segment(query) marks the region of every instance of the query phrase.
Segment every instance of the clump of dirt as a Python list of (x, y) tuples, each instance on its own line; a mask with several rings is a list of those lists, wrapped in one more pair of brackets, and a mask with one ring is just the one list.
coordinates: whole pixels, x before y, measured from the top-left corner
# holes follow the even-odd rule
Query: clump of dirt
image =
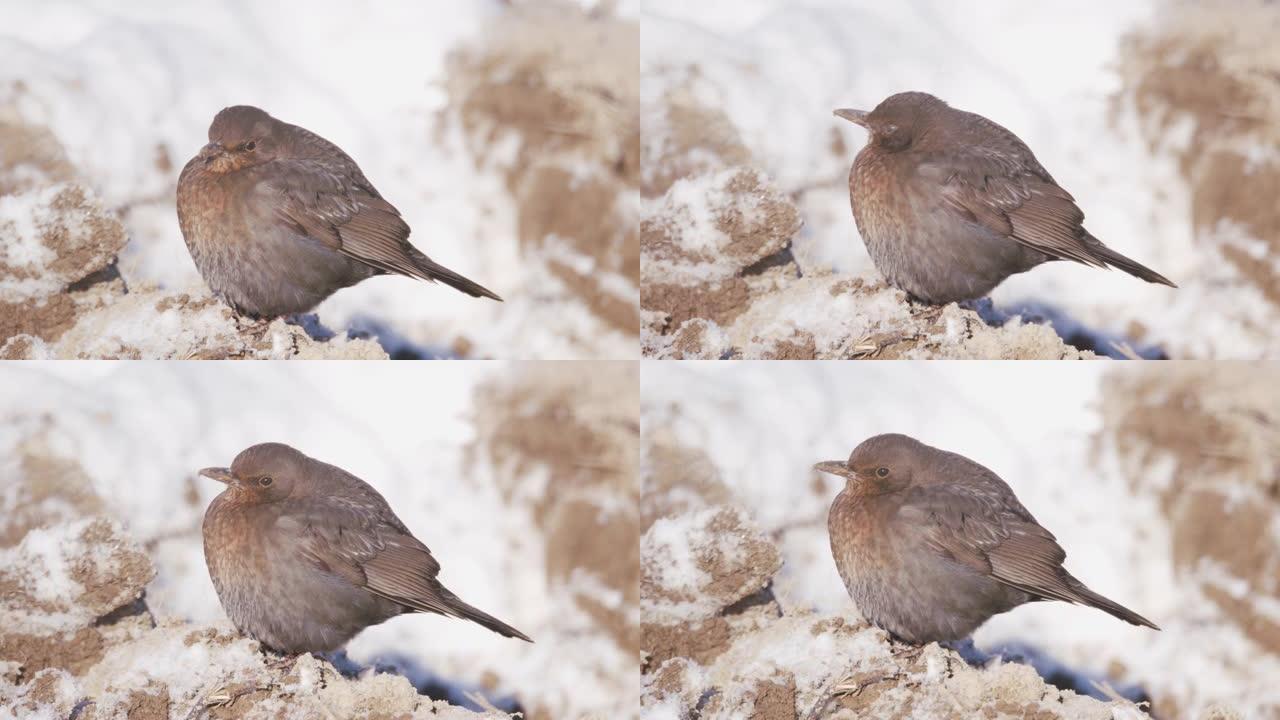
[(106, 641), (97, 621), (140, 600), (155, 570), (142, 550), (125, 536), (119, 525), (100, 515), (45, 527), (28, 532), (17, 546), (3, 553), (5, 562), (0, 565), (0, 594), (3, 598), (0, 614), (7, 622), (0, 623), (0, 658), (21, 663), (24, 675), (50, 667), (82, 673), (101, 659)]
[(721, 505), (674, 516), (660, 517), (646, 532), (641, 541), (641, 581), (642, 607), (650, 620), (700, 621), (712, 618), (729, 606), (765, 588), (782, 561), (777, 549), (741, 508)]
[(671, 433), (657, 427), (644, 438), (642, 512), (653, 517), (642, 541), (641, 621), (643, 629), (642, 707), (654, 716), (713, 718), (801, 718), (870, 717), (991, 718), (1004, 717), (1077, 718), (1148, 717), (1141, 709), (1126, 701), (1103, 702), (1049, 685), (1028, 665), (995, 662), (981, 668), (969, 666), (957, 653), (934, 644), (916, 648), (891, 641), (887, 635), (851, 614), (820, 614), (776, 602), (768, 588), (781, 565), (781, 552), (741, 509), (718, 502), (728, 492), (703, 454), (682, 445)]
[[(504, 166), (508, 188), (516, 201), (518, 234), (523, 254), (561, 284), (564, 292), (585, 302), (595, 317), (617, 331), (634, 336), (639, 325), (636, 296), (639, 279), (639, 247), (637, 201), (640, 172), (639, 77), (639, 27), (635, 21), (619, 19), (606, 9), (588, 13), (575, 3), (516, 4), (496, 20), (481, 46), (457, 50), (448, 58), (447, 87), (451, 114), (457, 114), (474, 157)], [(507, 158), (514, 138), (514, 158)]]
[[(639, 445), (639, 377), (635, 363), (595, 363), (587, 374), (570, 363), (535, 363), (480, 387), (477, 392), (476, 439), (467, 454), (499, 469), (494, 479), (509, 502), (532, 510), (532, 521), (545, 539), (547, 581), (552, 593), (567, 593), (572, 603), (594, 620), (589, 629), (575, 624), (571, 632), (600, 634), (604, 642), (614, 644), (631, 669), (641, 643), (635, 619), (639, 601), (639, 539), (638, 485), (634, 467)], [(633, 703), (635, 688), (622, 677), (613, 677), (619, 697)], [(555, 717), (558, 713), (533, 701), (530, 717)]]
[(700, 450), (684, 447), (668, 428), (658, 427), (646, 433), (641, 448), (641, 529), (647, 532), (658, 518), (679, 515), (696, 510), (729, 503), (731, 494), (708, 456)]
[(641, 110), (644, 121), (644, 213), (640, 225), (641, 261), (641, 343), (644, 356), (665, 359), (1035, 358), (1054, 359), (1093, 357), (1065, 343), (1048, 325), (1028, 324), (1016, 317), (995, 328), (973, 310), (951, 305), (941, 308), (910, 303), (904, 294), (870, 278), (802, 273), (791, 254), (790, 243), (803, 227), (797, 204), (758, 169), (722, 112), (699, 105), (691, 93), (669, 92)]
[(43, 435), (36, 435), (23, 440), (16, 449), (19, 470), (15, 477), (6, 478), (8, 499), (0, 509), (0, 548), (14, 547), (33, 529), (71, 520), (78, 517), (101, 514), (104, 508), (102, 501), (92, 490), (88, 479), (80, 465), (50, 451)]
[(1195, 239), (1208, 258), (1202, 265), (1221, 263), (1236, 269), (1235, 282), (1250, 285), (1271, 307), (1264, 318), (1248, 308), (1216, 307), (1234, 320), (1266, 338), (1280, 316), (1280, 206), (1273, 199), (1280, 195), (1280, 160), (1264, 149), (1280, 146), (1280, 52), (1274, 40), (1280, 30), (1280, 7), (1263, 0), (1230, 0), (1212, 4), (1166, 2), (1155, 19), (1127, 37), (1121, 47), (1119, 69), (1125, 85), (1115, 99), (1116, 111), (1131, 104), (1142, 118), (1142, 129), (1152, 147), (1172, 150), (1190, 190)]
[(741, 141), (732, 123), (721, 109), (709, 107), (697, 101), (686, 88), (667, 92), (662, 102), (646, 107), (641, 120), (644, 134), (642, 194), (645, 198), (661, 198), (678, 179), (714, 172), (725, 167), (748, 165), (752, 155)]
[(1273, 610), (1280, 602), (1280, 546), (1273, 542), (1242, 542), (1242, 538), (1280, 537), (1280, 372), (1266, 365), (1235, 365), (1226, 373), (1218, 363), (1184, 364), (1158, 372), (1140, 371), (1108, 374), (1101, 394), (1110, 400), (1102, 405), (1104, 425), (1099, 442), (1114, 446), (1137, 492), (1157, 496), (1172, 529), (1172, 557), (1181, 582), (1195, 585), (1248, 638), (1267, 652), (1280, 653), (1280, 625)]
[(54, 135), (46, 128), (25, 123), (11, 107), (0, 107), (0, 168), (5, 168), (6, 172), (0, 172), (0, 197), (19, 195), (51, 184), (68, 183), (75, 180), (76, 173), (63, 148)]

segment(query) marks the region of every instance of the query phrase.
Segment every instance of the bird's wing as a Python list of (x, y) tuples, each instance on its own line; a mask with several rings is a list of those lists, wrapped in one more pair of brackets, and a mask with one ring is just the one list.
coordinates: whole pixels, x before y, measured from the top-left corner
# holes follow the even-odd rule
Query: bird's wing
[(968, 145), (938, 153), (924, 154), (917, 168), (921, 178), (940, 183), (943, 201), (952, 209), (968, 219), (1053, 258), (1073, 260), (1102, 268), (1106, 264), (1094, 254), (1089, 237), (1083, 226), (1084, 215), (1067, 191), (1058, 186), (1038, 162), (1026, 160), (1031, 154), (1020, 141), (1015, 145), (991, 147), (976, 145)]
[(300, 233), (379, 270), (428, 280), (433, 279), (415, 264), (414, 254), (408, 242), (410, 230), (395, 207), (388, 202), (358, 173), (353, 174), (343, 166), (314, 159), (292, 159), (271, 161), (269, 175), (265, 174), (257, 189), (271, 200), (271, 205), (280, 220), (292, 226)]
[(953, 484), (908, 488), (897, 515), (901, 520), (925, 532), (925, 543), (942, 556), (1001, 582), (1038, 597), (1070, 601), (1078, 599), (1064, 580), (1062, 566), (1066, 554), (1051, 533), (1039, 525), (1012, 495), (991, 485)]
[(277, 519), (277, 525), (290, 532), (290, 537), (301, 537), (300, 554), (321, 569), (335, 574), (380, 596), (419, 610), (454, 615), (447, 600), (453, 596), (435, 580), (441, 567), (425, 545), (407, 533), (398, 521), (390, 522), (382, 516), (381, 509), (361, 503), (342, 503), (331, 497), (322, 505), (298, 504), (293, 511)]

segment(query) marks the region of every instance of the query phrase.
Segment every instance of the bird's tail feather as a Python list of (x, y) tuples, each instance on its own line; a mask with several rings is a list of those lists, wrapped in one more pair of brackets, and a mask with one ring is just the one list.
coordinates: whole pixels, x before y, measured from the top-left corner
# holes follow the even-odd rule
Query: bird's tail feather
[(419, 270), (423, 279), (440, 281), (458, 290), (474, 297), (487, 297), (501, 302), (502, 298), (495, 293), (467, 278), (435, 262), (425, 255), (415, 249), (410, 248), (415, 267)]
[(503, 636), (517, 638), (529, 642), (533, 642), (529, 637), (513, 627), (482, 611), (464, 602), (455, 595), (442, 587), (441, 599), (445, 614), (459, 618), (473, 621)]
[(1177, 287), (1174, 283), (1160, 274), (1098, 242), (1096, 246), (1092, 248), (1094, 255), (1100, 260), (1131, 275), (1151, 283), (1161, 284), (1171, 287)]
[(1158, 626), (1140, 615), (1113, 601), (1089, 589), (1077, 581), (1073, 589), (1077, 597), (1077, 602), (1094, 607), (1134, 625), (1149, 627), (1156, 630), (1161, 630)]

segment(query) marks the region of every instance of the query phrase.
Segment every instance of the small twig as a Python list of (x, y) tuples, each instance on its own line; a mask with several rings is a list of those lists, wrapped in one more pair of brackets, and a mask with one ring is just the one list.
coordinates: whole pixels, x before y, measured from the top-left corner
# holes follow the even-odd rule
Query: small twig
[(1111, 701), (1121, 703), (1121, 712), (1117, 712), (1113, 709), (1114, 716), (1123, 720), (1144, 720), (1149, 717), (1142, 706), (1150, 706), (1147, 701), (1137, 704), (1121, 695), (1105, 680), (1094, 680), (1093, 685)]
[(502, 714), (508, 717), (518, 717), (523, 718), (523, 714), (518, 712), (509, 714), (494, 705), (483, 695), (477, 691), (466, 691), (462, 694), (469, 700), (487, 712), (494, 712)]
[(1126, 358), (1132, 360), (1143, 360), (1145, 359), (1136, 352), (1128, 342), (1120, 340), (1113, 340), (1111, 343), (1114, 349), (1115, 349)]
[(833, 682), (805, 716), (805, 720), (815, 720), (822, 715), (836, 698), (850, 695), (856, 697), (866, 688), (879, 683), (900, 678), (904, 674), (896, 671), (891, 674), (878, 676), (856, 683), (850, 683), (848, 677)]

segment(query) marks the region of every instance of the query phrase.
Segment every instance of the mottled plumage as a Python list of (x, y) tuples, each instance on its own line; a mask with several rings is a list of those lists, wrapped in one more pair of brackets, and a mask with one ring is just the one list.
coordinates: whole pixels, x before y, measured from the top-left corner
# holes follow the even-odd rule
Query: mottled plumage
[(364, 628), (406, 612), (429, 612), (472, 620), (504, 636), (530, 640), (523, 633), (460, 600), (436, 579), (441, 567), (424, 544), (415, 539), (377, 491), (358, 478), (334, 466), (310, 458), (287, 445), (266, 442), (241, 451), (229, 468), (205, 468), (199, 474), (229, 485), (209, 506), (203, 524), (204, 551), (210, 575), (223, 607), (237, 628), (278, 652), (293, 653), (334, 650)]
[(1103, 245), (1082, 226), (1084, 215), (1067, 191), (1059, 187), (1025, 144), (1010, 131), (980, 115), (961, 111), (926, 93), (908, 92), (890, 96), (869, 113), (850, 109), (835, 110), (835, 115), (865, 127), (871, 136), (857, 157), (848, 178), (855, 221), (874, 264), (892, 285), (923, 301), (939, 304), (982, 297), (1009, 276), (1051, 260), (1070, 260), (1098, 267), (1112, 266), (1149, 282), (1175, 286), (1163, 276)]
[(177, 207), (182, 233), (196, 266), (215, 293), (242, 314), (268, 318), (308, 311), (333, 293), (375, 275), (393, 273), (431, 281), (438, 280), (468, 294), (501, 300), (496, 294), (429, 259), (408, 242), (410, 230), (395, 207), (384, 199), (347, 154), (330, 142), (302, 128), (279, 121), (254, 106), (233, 106), (218, 112), (209, 129), (209, 143), (184, 168), (178, 182)]
[(1085, 587), (1062, 566), (1066, 554), (1049, 531), (1039, 525), (1005, 482), (985, 467), (957, 454), (940, 450), (903, 435), (889, 434), (872, 437), (855, 448), (847, 462), (832, 461), (816, 464), (816, 469), (846, 478), (846, 486), (833, 502), (828, 519), (832, 555), (846, 588), (864, 616), (875, 625), (908, 642), (921, 643), (962, 639), (992, 616), (1027, 602), (1052, 599), (1093, 606), (1132, 624), (1158, 628), (1148, 620)]

